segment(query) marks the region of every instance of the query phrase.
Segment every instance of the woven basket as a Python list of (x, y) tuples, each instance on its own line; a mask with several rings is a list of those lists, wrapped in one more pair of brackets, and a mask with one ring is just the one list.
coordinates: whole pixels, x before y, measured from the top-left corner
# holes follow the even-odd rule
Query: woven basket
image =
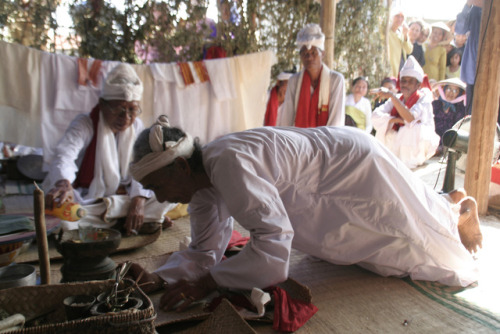
[(63, 301), (68, 296), (85, 294), (96, 296), (102, 292), (110, 290), (114, 282), (113, 280), (97, 281), (23, 287), (0, 290), (0, 307), (10, 314), (21, 313), (26, 317), (26, 325), (24, 329), (16, 330), (7, 333), (70, 333), (77, 332), (102, 334), (109, 333), (155, 333), (154, 321), (156, 317), (152, 302), (140, 289), (136, 287), (134, 294), (142, 299), (143, 304), (139, 310), (110, 313), (100, 316), (95, 316), (79, 320), (67, 321)]

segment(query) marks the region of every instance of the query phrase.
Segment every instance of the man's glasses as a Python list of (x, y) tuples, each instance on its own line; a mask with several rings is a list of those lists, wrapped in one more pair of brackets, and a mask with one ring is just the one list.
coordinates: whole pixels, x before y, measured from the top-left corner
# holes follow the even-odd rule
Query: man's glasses
[(118, 116), (125, 115), (125, 114), (129, 117), (136, 117), (140, 114), (142, 113), (142, 109), (138, 106), (134, 106), (126, 108), (122, 106), (118, 105), (113, 105), (108, 102), (104, 100), (106, 105), (108, 106), (110, 111), (113, 116)]
[(447, 87), (446, 86), (445, 91), (449, 91), (454, 93), (456, 94), (457, 92), (458, 94), (460, 90), (457, 88)]
[(316, 48), (312, 48), (309, 50), (305, 49), (300, 50), (300, 52), (299, 53), (302, 58), (308, 58), (309, 56), (313, 58), (317, 57), (319, 54), (318, 50)]

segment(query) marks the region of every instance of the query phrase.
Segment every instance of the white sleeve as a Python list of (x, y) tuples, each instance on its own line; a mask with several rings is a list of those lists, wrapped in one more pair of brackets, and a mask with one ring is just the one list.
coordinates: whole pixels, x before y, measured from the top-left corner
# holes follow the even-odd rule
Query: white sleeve
[(189, 207), (191, 226), (191, 234), (192, 240), (188, 249), (173, 253), (165, 264), (155, 271), (160, 277), (170, 283), (173, 283), (181, 279), (194, 280), (206, 273), (212, 267), (221, 261), (232, 234), (233, 226), (233, 218), (227, 215), (221, 214), (224, 210), (221, 210), (219, 206), (220, 200), (213, 188), (200, 190), (194, 195)]
[(365, 114), (365, 132), (370, 133), (371, 133), (372, 129), (373, 129), (371, 118), (372, 118), (372, 112), (371, 105), (370, 101), (366, 98), (363, 97), (362, 99), (363, 103), (363, 110)]
[(264, 288), (281, 282), (287, 279), (292, 240), (294, 233), (289, 219), (277, 189), (266, 177), (265, 170), (266, 162), (253, 156), (248, 158), (239, 153), (225, 151), (215, 158), (211, 167), (211, 181), (220, 192), (230, 213), (240, 225), (251, 232), (249, 243), (236, 255), (218, 264), (210, 270), (215, 281), (221, 286), (240, 289)]
[(411, 126), (418, 123), (428, 126), (434, 125), (434, 118), (432, 103), (432, 98), (430, 90), (414, 104), (410, 109), (410, 113), (413, 115), (414, 119), (409, 125)]
[(389, 119), (393, 118), (390, 114), (394, 106), (390, 99), (381, 105), (374, 110), (371, 118), (373, 127), (377, 132), (377, 137), (381, 135), (385, 135), (388, 129)]
[(54, 185), (58, 180), (65, 179), (69, 180), (71, 184), (76, 179), (76, 175), (78, 171), (77, 160), (80, 154), (84, 151), (91, 141), (93, 134), (93, 128), (92, 121), (89, 116), (85, 114), (80, 114), (71, 123), (63, 136), (55, 148), (55, 155), (49, 169), (48, 176), (49, 184), (45, 183), (45, 187), (48, 190), (52, 189)]
[(328, 121), (325, 125), (332, 126), (345, 126), (345, 93), (344, 76), (338, 72), (332, 71), (330, 73), (330, 95), (328, 105), (328, 109), (330, 113), (328, 117)]

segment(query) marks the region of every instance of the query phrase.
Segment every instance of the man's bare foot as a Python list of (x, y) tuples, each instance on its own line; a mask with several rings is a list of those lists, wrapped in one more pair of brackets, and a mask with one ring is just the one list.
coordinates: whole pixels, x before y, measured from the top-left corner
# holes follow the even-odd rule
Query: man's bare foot
[(464, 188), (457, 188), (459, 189), (452, 190), (452, 191), (448, 193), (448, 195), (453, 203), (457, 204), (458, 203), (467, 196), (467, 194)]
[(164, 230), (172, 226), (173, 226), (173, 221), (167, 216), (165, 216), (164, 219), (162, 226), (163, 231)]
[(474, 253), (478, 251), (482, 246), (482, 233), (481, 233), (476, 201), (471, 197), (465, 197), (460, 203), (460, 214), (458, 224), (458, 229), (460, 237), (462, 243), (469, 252)]

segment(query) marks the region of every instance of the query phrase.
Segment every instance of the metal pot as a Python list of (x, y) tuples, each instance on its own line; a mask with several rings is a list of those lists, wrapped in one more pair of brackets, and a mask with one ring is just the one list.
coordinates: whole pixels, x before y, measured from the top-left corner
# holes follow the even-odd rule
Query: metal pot
[(13, 264), (8, 266), (0, 268), (0, 289), (33, 285), (36, 285), (36, 269), (33, 265), (25, 264)]

